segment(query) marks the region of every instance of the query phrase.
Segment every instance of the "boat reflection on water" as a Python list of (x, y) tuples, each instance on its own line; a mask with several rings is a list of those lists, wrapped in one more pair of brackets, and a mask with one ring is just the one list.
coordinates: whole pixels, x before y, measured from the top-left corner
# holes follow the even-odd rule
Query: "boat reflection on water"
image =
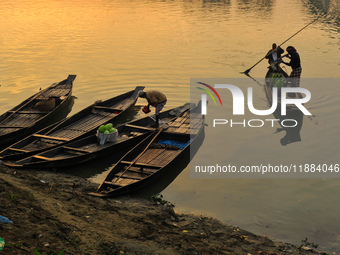
[[(281, 145), (285, 146), (288, 144), (301, 141), (300, 131), (302, 127), (303, 121), (303, 114), (301, 110), (294, 105), (290, 104), (286, 104), (286, 115), (281, 115), (281, 87), (295, 87), (300, 81), (299, 77), (295, 79), (290, 78), (285, 71), (281, 68), (279, 63), (275, 63), (275, 68), (269, 67), (265, 77), (265, 85), (264, 87), (269, 104), (272, 105), (273, 99), (273, 87), (276, 87), (278, 89), (278, 93), (277, 108), (273, 114), (278, 121), (281, 126), (282, 127), (277, 129), (276, 133), (283, 131), (287, 133), (280, 141)], [(290, 100), (293, 99), (299, 99), (303, 98), (302, 94), (298, 92), (294, 92), (292, 93), (287, 93), (286, 98)]]
[(302, 141), (300, 133), (302, 127), (303, 121), (303, 114), (300, 110), (296, 110), (288, 111), (287, 112), (285, 116), (281, 115), (280, 108), (273, 113), (273, 114), (277, 120), (278, 118), (281, 128), (276, 129), (276, 133), (281, 132), (286, 132), (285, 137), (281, 138), (280, 142), (282, 146), (285, 146), (292, 143)]

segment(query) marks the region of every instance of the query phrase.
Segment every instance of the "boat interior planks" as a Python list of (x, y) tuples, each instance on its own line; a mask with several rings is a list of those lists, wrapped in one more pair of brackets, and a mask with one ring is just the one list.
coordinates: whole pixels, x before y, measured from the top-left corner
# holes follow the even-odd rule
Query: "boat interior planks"
[(10, 115), (0, 122), (0, 133), (5, 132), (7, 126), (10, 130), (7, 131), (13, 131), (16, 127), (20, 128), (25, 127), (33, 123), (34, 123), (42, 117), (41, 115), (47, 114), (51, 111), (41, 111), (35, 107), (37, 103), (51, 98), (60, 100), (56, 102), (56, 104), (60, 103), (72, 90), (72, 82), (69, 83), (52, 87), (38, 93), (41, 93), (24, 107), (17, 111), (13, 110), (9, 111)]
[[(53, 148), (16, 161), (4, 160), (4, 164), (12, 167), (29, 168), (51, 168), (55, 169), (67, 167), (83, 163), (87, 161), (110, 155), (120, 154), (128, 152), (132, 148), (154, 133), (157, 129), (150, 127), (155, 124), (153, 119), (148, 116), (143, 118), (131, 121), (116, 127), (117, 135), (114, 141), (104, 143), (104, 144), (99, 143), (96, 134), (92, 134), (83, 138), (72, 141), (66, 144), (62, 144)], [(162, 163), (171, 153), (166, 151), (164, 145), (151, 146), (139, 160), (132, 158), (122, 161), (122, 165), (131, 164), (135, 161), (129, 168), (130, 170), (134, 167), (146, 167), (154, 169), (159, 169)], [(184, 125), (189, 119), (190, 115), (186, 114), (192, 106), (189, 104), (186, 105), (165, 111), (160, 114), (160, 121), (166, 123), (174, 122), (176, 118), (180, 118)], [(188, 141), (190, 138), (190, 134), (182, 134), (174, 132), (169, 132), (167, 128), (162, 136), (167, 137), (177, 137), (177, 139)], [(65, 138), (58, 138), (54, 136), (36, 134), (34, 135), (47, 141), (62, 142)], [(170, 145), (166, 147), (170, 150)], [(184, 120), (181, 116), (185, 116)], [(18, 149), (19, 152), (23, 150)]]
[(72, 94), (73, 82), (76, 76), (77, 75), (69, 75), (68, 78), (58, 83), (53, 84), (47, 88), (40, 91), (9, 111), (8, 111), (0, 116), (0, 145), (3, 146), (8, 145), (17, 141), (26, 136), (27, 136), (48, 125), (59, 120), (57, 117), (62, 111), (63, 107), (67, 107), (67, 102), (70, 101)]
[[(38, 132), (27, 138), (11, 146), (0, 152), (0, 157), (10, 160), (23, 158), (33, 154), (41, 152), (81, 138), (94, 133), (99, 126), (110, 122), (114, 122), (116, 118), (135, 104), (138, 98), (138, 92), (145, 88), (141, 86), (137, 86), (134, 90), (113, 98), (103, 101), (97, 102), (84, 109), (72, 116), (56, 124)], [(15, 150), (20, 148), (21, 152), (17, 150)], [(112, 109), (109, 111), (106, 109)]]
[[(191, 157), (188, 154), (190, 147), (196, 141), (199, 136), (204, 134), (204, 116), (200, 114), (200, 104), (197, 106), (187, 111), (182, 112), (180, 116), (169, 120), (167, 123), (169, 127), (163, 130), (156, 130), (147, 137), (128, 152), (114, 165), (110, 168), (108, 173), (96, 192), (88, 193), (91, 195), (104, 198), (126, 194), (136, 191), (150, 184), (158, 179), (167, 172), (172, 170), (184, 155)], [(190, 132), (190, 126), (192, 122), (195, 127), (194, 132)], [(196, 118), (194, 121), (192, 118)]]
[(181, 117), (169, 122), (168, 124), (169, 126), (167, 130), (167, 132), (178, 133), (190, 134), (190, 114), (189, 112), (185, 112)]

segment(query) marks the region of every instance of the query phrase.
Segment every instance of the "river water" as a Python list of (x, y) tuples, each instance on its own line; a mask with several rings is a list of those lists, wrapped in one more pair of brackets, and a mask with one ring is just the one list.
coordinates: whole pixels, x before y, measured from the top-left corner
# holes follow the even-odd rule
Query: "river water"
[[(263, 0), (227, 0), (223, 1), (203, 0), (176, 0), (172, 1), (150, 0), (135, 1), (115, 0), (60, 0), (56, 1), (38, 0), (31, 1), (3, 0), (0, 4), (0, 112), (6, 111), (43, 87), (66, 78), (68, 74), (77, 74), (73, 94), (77, 97), (71, 115), (99, 99), (105, 99), (142, 85), (148, 90), (155, 89), (163, 91), (168, 97), (167, 109), (183, 104), (190, 100), (190, 78), (246, 78), (241, 72), (251, 67), (265, 55), (273, 42), (281, 43), (320, 15), (319, 19), (282, 46), (294, 45), (302, 58), (303, 78), (340, 78), (340, 3), (335, 0), (289, 0), (285, 1)], [(162, 193), (165, 199), (175, 203), (177, 212), (209, 215), (259, 234), (268, 235), (278, 240), (299, 244), (305, 238), (319, 245), (321, 251), (340, 252), (340, 181), (335, 179), (195, 179), (190, 177), (190, 170), (187, 166)], [(320, 115), (305, 119), (302, 131), (302, 141), (291, 146), (303, 146), (304, 155), (312, 154), (319, 150), (314, 143), (307, 147), (314, 133), (308, 133), (308, 128), (321, 122), (329, 125), (318, 125), (318, 134), (322, 135), (320, 154), (329, 155), (323, 150), (331, 145), (332, 157), (339, 152), (335, 137), (339, 136), (338, 126), (339, 106), (337, 99), (339, 88), (325, 84), (309, 88), (314, 96), (310, 107)], [(251, 133), (248, 141), (257, 141), (269, 146), (274, 141), (279, 144), (278, 134), (262, 139), (264, 133)], [(106, 169), (98, 167), (90, 173), (76, 172), (100, 183)], [(267, 62), (263, 61), (252, 69), (250, 74), (254, 77), (263, 78), (266, 72)], [(255, 93), (255, 101), (266, 102), (265, 93)], [(139, 107), (146, 103), (139, 99), (134, 118), (140, 117)], [(233, 143), (238, 138), (230, 136), (228, 142)], [(246, 147), (237, 151), (238, 155), (244, 151)]]

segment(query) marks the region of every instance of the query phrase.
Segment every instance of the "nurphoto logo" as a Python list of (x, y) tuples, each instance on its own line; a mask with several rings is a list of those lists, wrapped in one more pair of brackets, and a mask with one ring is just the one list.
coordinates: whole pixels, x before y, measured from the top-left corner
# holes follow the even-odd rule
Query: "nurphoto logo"
[[(311, 116), (312, 114), (302, 105), (311, 99), (311, 95), (310, 91), (304, 88), (296, 87), (282, 87), (281, 90), (281, 114), (286, 116), (286, 108), (288, 104), (296, 106), (305, 115)], [(244, 105), (245, 101), (243, 92), (240, 88), (234, 85), (228, 84), (215, 84), (214, 88), (222, 88), (227, 89), (231, 92), (233, 99), (233, 115), (244, 115)], [(263, 116), (272, 114), (277, 109), (278, 103), (278, 88), (274, 87), (272, 97), (272, 105), (270, 109), (264, 110), (257, 110), (253, 105), (253, 97), (252, 88), (248, 86), (247, 93), (247, 102), (248, 108), (252, 114)], [(203, 116), (207, 114), (207, 103), (206, 94), (202, 94), (201, 100), (202, 100), (201, 112)], [(306, 95), (304, 98), (288, 98), (287, 95), (289, 93), (302, 93)], [(205, 83), (197, 82), (212, 90), (218, 98), (222, 107), (222, 102), (220, 97), (216, 90), (211, 86)], [(210, 95), (216, 106), (216, 101), (212, 94), (208, 90), (203, 88), (197, 87), (205, 92)]]

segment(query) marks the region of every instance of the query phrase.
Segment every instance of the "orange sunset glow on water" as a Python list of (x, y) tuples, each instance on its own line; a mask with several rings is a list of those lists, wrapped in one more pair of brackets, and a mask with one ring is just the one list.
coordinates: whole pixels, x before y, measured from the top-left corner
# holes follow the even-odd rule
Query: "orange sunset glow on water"
[[(214, 1), (210, 0), (84, 0), (27, 0), (1, 0), (0, 5), (0, 112), (4, 113), (39, 90), (64, 79), (70, 74), (78, 75), (74, 82), (73, 94), (76, 98), (70, 116), (98, 100), (105, 100), (140, 86), (146, 86), (145, 90), (158, 90), (167, 95), (166, 111), (190, 101), (190, 78), (249, 78), (241, 73), (256, 64), (249, 74), (256, 79), (263, 79), (268, 69), (268, 59), (262, 60), (275, 41), (278, 45), (289, 39), (281, 48), (293, 45), (301, 56), (302, 78), (340, 78), (340, 13), (339, 0), (286, 0), (257, 0), (253, 1), (237, 0)], [(339, 217), (340, 207), (336, 194), (340, 192), (338, 180), (322, 180), (220, 179), (191, 179), (189, 166), (161, 193), (168, 199), (175, 202), (177, 212), (207, 214), (258, 233), (269, 235), (284, 241), (296, 242), (310, 234), (316, 236), (320, 232), (325, 234), (319, 245), (333, 250), (338, 249), (340, 225)], [(230, 145), (225, 151), (229, 156), (240, 157), (251, 151), (261, 154), (260, 148), (265, 148), (268, 157), (288, 154), (295, 150), (307, 157), (320, 150), (326, 158), (338, 154), (336, 140), (338, 136), (338, 108), (337, 97), (339, 89), (324, 84), (308, 87), (313, 96), (308, 107), (314, 115), (304, 118), (300, 142), (284, 147), (280, 143), (283, 131), (275, 128), (247, 133), (237, 136), (225, 131), (226, 137), (223, 143)], [(262, 86), (255, 82), (254, 102), (266, 108), (268, 102)], [(107, 169), (91, 169), (82, 175), (99, 184)], [(135, 118), (145, 117), (139, 108), (144, 106), (146, 100), (138, 99)], [(284, 70), (289, 74), (292, 68), (285, 65)], [(231, 144), (238, 142), (238, 149), (232, 149)], [(293, 35), (310, 23), (310, 25), (294, 36)], [(216, 109), (211, 101), (209, 110)], [(231, 103), (225, 99), (222, 104)]]

